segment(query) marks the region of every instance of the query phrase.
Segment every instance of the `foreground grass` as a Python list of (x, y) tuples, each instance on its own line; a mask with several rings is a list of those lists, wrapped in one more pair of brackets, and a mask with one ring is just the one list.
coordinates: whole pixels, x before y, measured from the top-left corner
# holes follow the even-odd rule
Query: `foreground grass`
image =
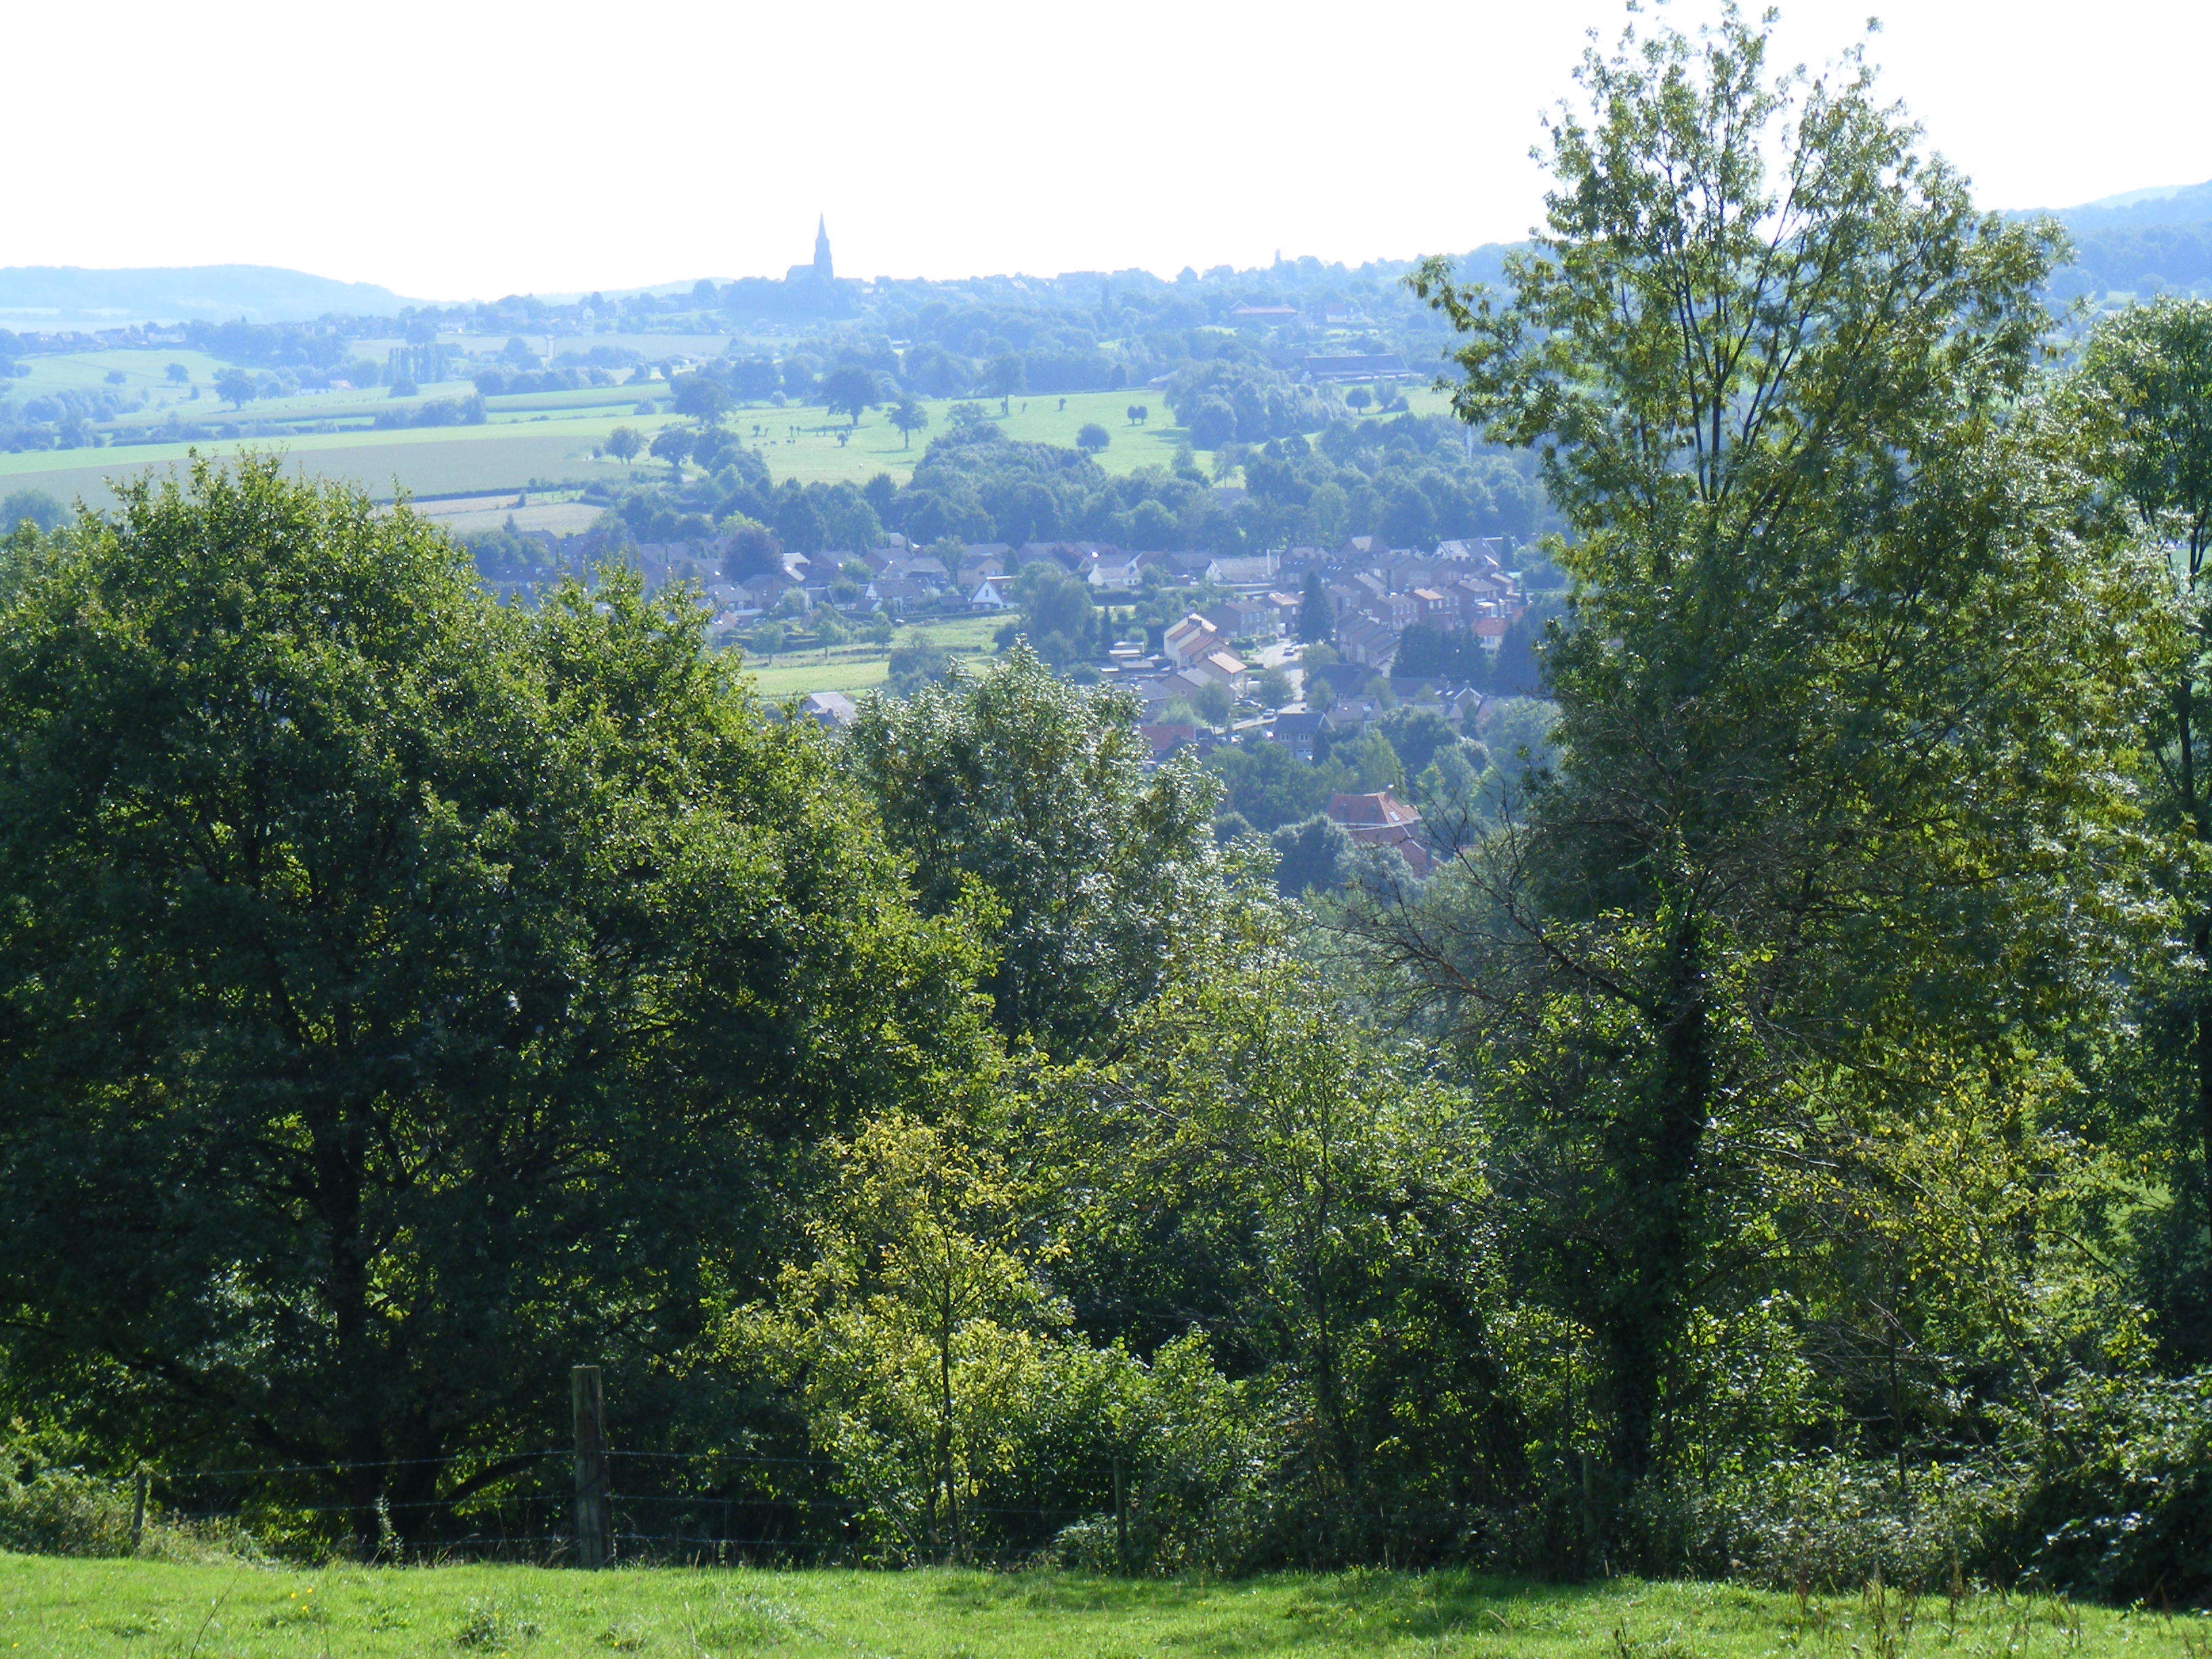
[(514, 1653), (539, 1659), (630, 1653), (672, 1656), (765, 1654), (788, 1659), (1144, 1659), (1151, 1656), (1402, 1655), (1410, 1659), (1529, 1659), (1599, 1654), (1615, 1659), (1717, 1659), (1771, 1655), (1905, 1659), (1914, 1653), (1992, 1659), (2118, 1655), (2195, 1659), (2207, 1652), (2205, 1620), (2076, 1607), (2051, 1599), (1975, 1595), (1954, 1606), (1941, 1598), (1795, 1598), (1723, 1586), (1618, 1581), (1587, 1587), (1538, 1586), (1457, 1574), (1283, 1576), (1237, 1583), (1122, 1581), (1061, 1573), (788, 1571), (639, 1568), (592, 1574), (516, 1566), (298, 1570), (0, 1556), (0, 1653), (32, 1659), (134, 1656), (228, 1659)]

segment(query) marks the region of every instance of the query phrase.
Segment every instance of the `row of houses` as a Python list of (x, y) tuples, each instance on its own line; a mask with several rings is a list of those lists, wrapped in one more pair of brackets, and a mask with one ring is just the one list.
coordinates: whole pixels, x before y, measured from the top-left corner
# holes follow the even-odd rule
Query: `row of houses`
[(1406, 550), (1366, 550), (1365, 558), (1343, 562), (1326, 588), (1334, 621), (1336, 649), (1346, 662), (1383, 672), (1393, 665), (1404, 629), (1416, 623), (1469, 632), (1488, 653), (1498, 652), (1512, 623), (1526, 611), (1526, 599), (1517, 574), (1505, 568), (1495, 544), (1447, 541), (1431, 556)]

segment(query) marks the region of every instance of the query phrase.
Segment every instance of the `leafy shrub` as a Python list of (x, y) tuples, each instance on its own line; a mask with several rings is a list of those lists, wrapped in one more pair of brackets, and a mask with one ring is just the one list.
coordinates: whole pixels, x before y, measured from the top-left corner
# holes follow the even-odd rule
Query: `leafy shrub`
[(21, 1553), (82, 1556), (115, 1556), (130, 1554), (132, 1494), (128, 1486), (109, 1479), (58, 1467), (33, 1468), (33, 1461), (15, 1451), (0, 1451), (0, 1548)]

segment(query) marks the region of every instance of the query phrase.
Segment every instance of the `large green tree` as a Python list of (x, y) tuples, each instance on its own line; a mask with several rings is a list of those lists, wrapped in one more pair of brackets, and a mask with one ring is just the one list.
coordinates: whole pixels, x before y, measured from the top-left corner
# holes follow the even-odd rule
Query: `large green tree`
[[(2153, 751), (2166, 821), (2198, 848), (2197, 866), (2212, 848), (2212, 598), (2207, 556), (2212, 556), (2212, 302), (2171, 299), (2126, 309), (2098, 326), (2083, 356), (2075, 410), (2085, 428), (2098, 434), (2097, 468), (2136, 526), (2166, 554), (2157, 570), (2160, 596), (2170, 600), (2187, 641), (2166, 680), (2159, 740)], [(2203, 872), (2184, 858), (2174, 866), (2189, 948), (2196, 965), (2182, 988), (2195, 1132), (2199, 1151), (2204, 1221), (2212, 1228), (2212, 994), (2206, 990), (2203, 965), (2212, 962), (2212, 896), (2202, 890)]]
[(981, 896), (994, 918), (995, 962), (985, 980), (1001, 1031), (1060, 1056), (1110, 1048), (1131, 1015), (1180, 969), (1212, 958), (1221, 943), (1224, 890), (1210, 826), (1217, 786), (1194, 762), (1180, 759), (1149, 772), (1149, 749), (1136, 729), (1137, 706), (1126, 693), (1070, 685), (1022, 645), (1000, 666), (975, 679), (957, 668), (898, 702), (872, 699), (848, 734), (848, 763), (876, 803), (890, 840), (910, 860), (924, 912), (952, 915)]
[(33, 551), (0, 625), (0, 1176), (14, 1199), (0, 1242), (0, 1319), (14, 1382), (37, 1382), (88, 1425), (184, 1468), (203, 1455), (328, 1467), (356, 1539), (374, 1538), (380, 1499), (403, 1533), (434, 1532), (444, 1505), (498, 1478), (560, 1422), (559, 1371), (574, 1360), (646, 1361), (686, 1342), (710, 1291), (773, 1268), (781, 1191), (811, 1140), (873, 1109), (928, 1109), (934, 1066), (987, 1067), (959, 940), (910, 910), (861, 805), (832, 771), (811, 724), (769, 722), (684, 605), (659, 605), (620, 576), (558, 591), (534, 614), (488, 603), (459, 550), (411, 514), (381, 514), (357, 493), (289, 482), (272, 459), (125, 489), (112, 520), (87, 518)]
[(1506, 266), (1511, 299), (1460, 289), (1437, 262), (1417, 282), (1464, 337), (1456, 408), (1497, 441), (1532, 448), (1573, 535), (1557, 556), (1577, 585), (1575, 622), (1549, 647), (1561, 757), (1517, 825), (1377, 928), (1377, 939), (1483, 1050), (1510, 1146), (1503, 1188), (1530, 1284), (1593, 1334), (1605, 1384), (1603, 1463), (1622, 1516), (1667, 1454), (1670, 1403), (1694, 1391), (1700, 1321), (1743, 1309), (1776, 1245), (1772, 1178), (1790, 1159), (1843, 1156), (1834, 1076), (1895, 1106), (1941, 1095), (1961, 1052), (2006, 1066), (2011, 1035), (2094, 1003), (2098, 951), (2120, 910), (2130, 806), (2121, 777), (2143, 688), (2124, 550), (2086, 536), (2082, 480), (2034, 395), (2043, 284), (2061, 250), (2056, 228), (1985, 218), (1851, 55), (1821, 79), (1770, 70), (1765, 32), (1729, 8), (1696, 36), (1662, 27), (1587, 56), (1577, 76), (1589, 103), (1553, 119), (1547, 229)]

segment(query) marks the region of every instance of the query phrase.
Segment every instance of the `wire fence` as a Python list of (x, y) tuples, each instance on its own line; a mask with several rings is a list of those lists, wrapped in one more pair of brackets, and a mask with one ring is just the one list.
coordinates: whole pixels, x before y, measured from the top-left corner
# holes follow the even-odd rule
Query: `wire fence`
[[(605, 1532), (613, 1559), (732, 1565), (872, 1565), (940, 1559), (994, 1564), (1033, 1558), (1069, 1525), (1112, 1521), (1111, 1486), (1102, 1478), (1097, 1502), (1021, 1503), (1006, 1494), (948, 1508), (941, 1487), (878, 1489), (848, 1462), (827, 1457), (723, 1451), (682, 1452), (605, 1449)], [(319, 1547), (410, 1561), (486, 1558), (558, 1565), (579, 1559), (578, 1453), (569, 1449), (542, 1449), (501, 1455), (173, 1469), (112, 1478), (149, 1523), (242, 1530), (272, 1548)]]

